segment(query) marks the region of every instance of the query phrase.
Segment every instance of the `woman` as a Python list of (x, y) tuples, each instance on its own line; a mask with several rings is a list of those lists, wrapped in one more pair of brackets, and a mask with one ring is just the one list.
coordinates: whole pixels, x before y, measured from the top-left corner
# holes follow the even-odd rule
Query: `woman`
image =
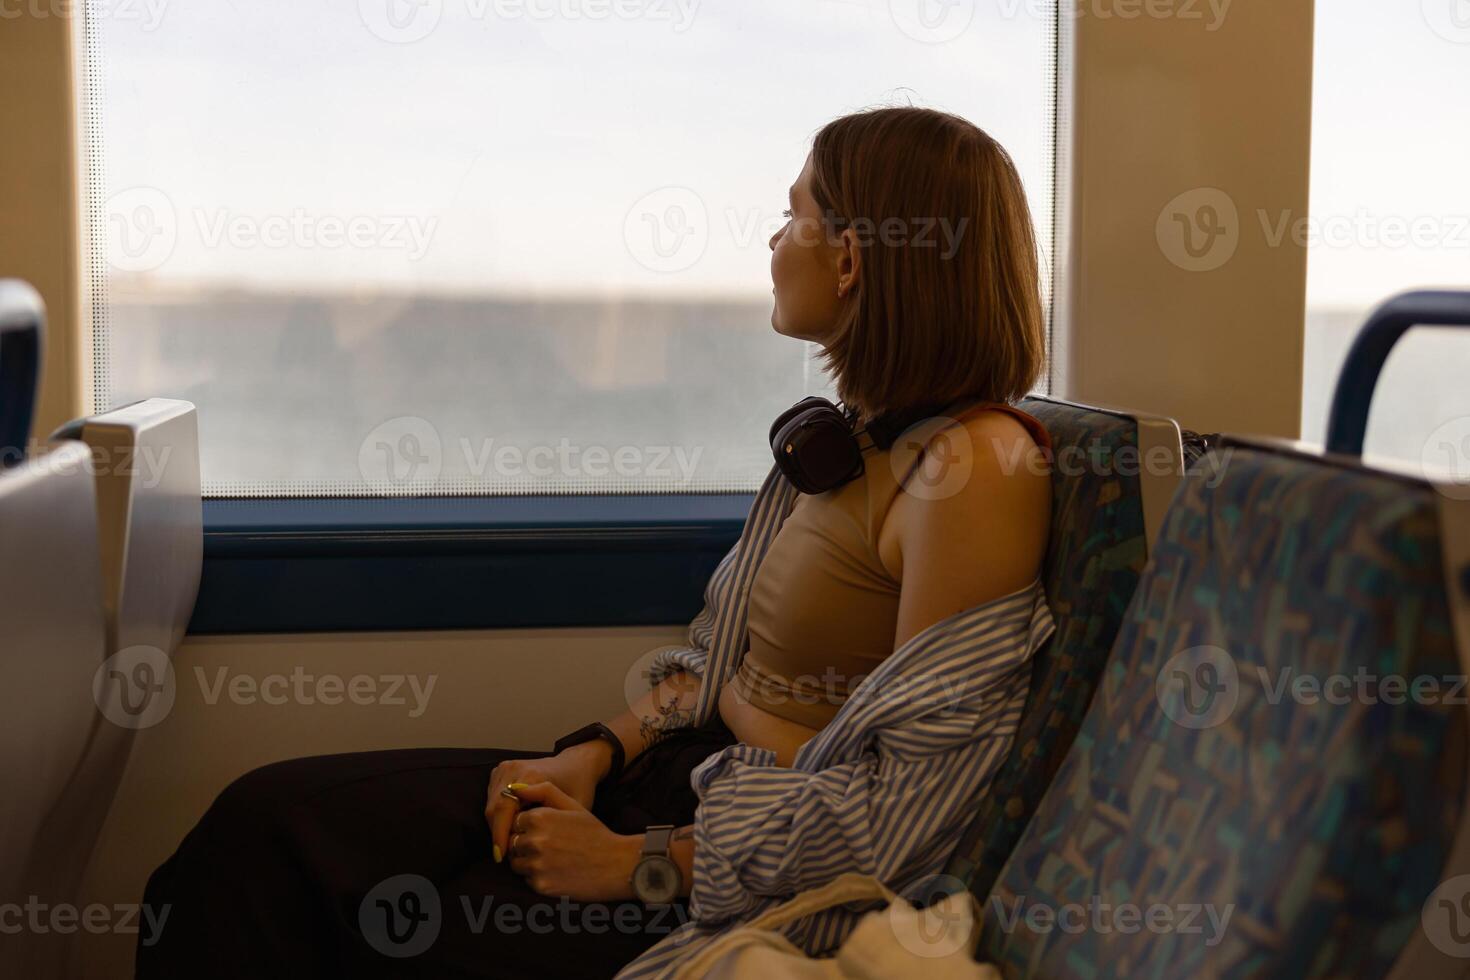
[[(774, 470), (758, 495), (741, 540), (713, 576), (688, 646), (658, 658), (651, 690), (626, 713), (562, 739), (551, 757), (504, 750), (412, 750), (296, 760), (259, 769), (232, 784), (150, 882), (145, 901), (172, 908), (161, 937), (138, 948), (139, 976), (391, 975), (396, 976), (663, 976), (700, 942), (791, 894), (851, 869), (876, 874), (900, 890), (938, 871), (1008, 748), (1026, 691), (1030, 656), (1052, 629), (1037, 577), (1047, 540), (1050, 491), (1041, 425), (1007, 404), (1030, 390), (1044, 357), (1036, 252), (1020, 179), (1004, 150), (971, 123), (930, 109), (883, 108), (841, 118), (823, 127), (791, 192), (787, 224), (771, 239), (775, 331), (822, 345), (862, 458), (854, 470), (798, 496), (790, 459)], [(839, 944), (856, 913), (837, 909), (790, 927), (787, 934), (815, 954)]]

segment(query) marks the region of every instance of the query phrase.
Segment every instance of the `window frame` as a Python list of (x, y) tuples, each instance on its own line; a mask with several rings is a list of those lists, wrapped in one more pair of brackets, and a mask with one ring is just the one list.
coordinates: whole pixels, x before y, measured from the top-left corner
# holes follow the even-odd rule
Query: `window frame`
[(684, 624), (700, 611), (706, 581), (740, 535), (754, 494), (547, 496), (543, 497), (205, 499), (204, 573), (189, 633), (224, 634), (655, 625)]

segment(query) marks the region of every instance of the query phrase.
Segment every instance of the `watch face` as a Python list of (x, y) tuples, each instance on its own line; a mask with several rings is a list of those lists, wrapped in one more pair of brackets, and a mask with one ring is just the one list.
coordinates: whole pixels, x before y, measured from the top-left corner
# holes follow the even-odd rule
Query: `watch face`
[(671, 902), (678, 896), (681, 883), (681, 874), (676, 863), (667, 857), (660, 855), (644, 856), (636, 867), (632, 879), (632, 886), (638, 898), (646, 904), (666, 904)]

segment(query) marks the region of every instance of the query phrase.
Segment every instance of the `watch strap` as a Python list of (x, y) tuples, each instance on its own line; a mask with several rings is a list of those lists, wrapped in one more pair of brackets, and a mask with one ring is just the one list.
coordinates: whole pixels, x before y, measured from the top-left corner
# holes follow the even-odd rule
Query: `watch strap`
[(675, 830), (675, 825), (653, 825), (646, 828), (643, 846), (640, 852), (642, 856), (650, 856), (657, 855), (668, 856), (670, 841)]
[(619, 738), (605, 723), (596, 722), (585, 726), (557, 740), (553, 748), (553, 754), (558, 754), (570, 747), (599, 738), (609, 743), (612, 748), (612, 757), (609, 770), (599, 783), (601, 785), (614, 783), (620, 776), (625, 766), (625, 751)]

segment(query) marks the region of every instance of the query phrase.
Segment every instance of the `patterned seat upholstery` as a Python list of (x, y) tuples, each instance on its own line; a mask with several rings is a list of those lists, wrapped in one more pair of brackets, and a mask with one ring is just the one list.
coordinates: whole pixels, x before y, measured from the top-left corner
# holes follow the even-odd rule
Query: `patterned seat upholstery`
[(992, 787), (951, 858), (935, 893), (966, 887), (984, 898), (1029, 820), (1078, 731), (1146, 559), (1144, 510), (1138, 473), (1127, 462), (1139, 453), (1139, 426), (1133, 417), (1032, 397), (1020, 405), (1047, 425), (1055, 453), (1052, 529), (1042, 578), (1058, 631), (1035, 659), (1030, 691), (1015, 742)]
[[(1272, 446), (1226, 443), (1222, 470), (1196, 466), (1175, 498), (1080, 734), (985, 905), (979, 958), (996, 963), (1007, 977), (1194, 976), (1298, 978), (1383, 975), (1415, 936), (1447, 864), (1463, 809), (1466, 777), (1465, 693), (1452, 624), (1440, 526), (1443, 500), (1426, 484)], [(1399, 689), (1420, 679), (1419, 696)]]

